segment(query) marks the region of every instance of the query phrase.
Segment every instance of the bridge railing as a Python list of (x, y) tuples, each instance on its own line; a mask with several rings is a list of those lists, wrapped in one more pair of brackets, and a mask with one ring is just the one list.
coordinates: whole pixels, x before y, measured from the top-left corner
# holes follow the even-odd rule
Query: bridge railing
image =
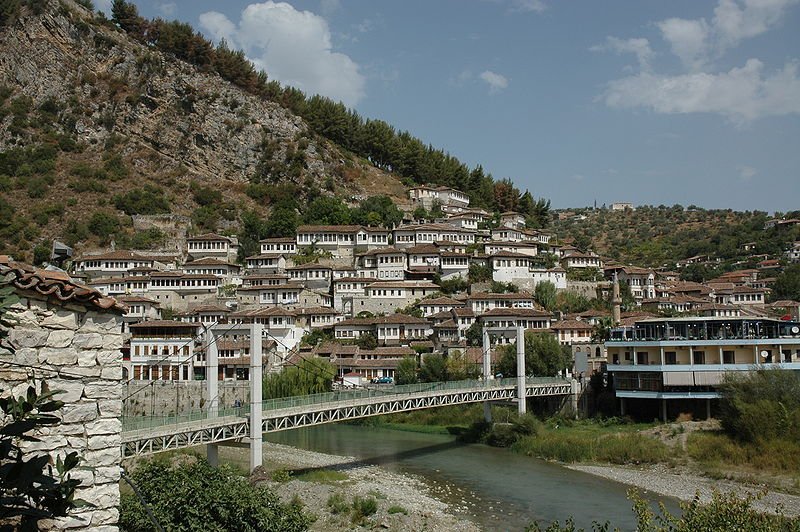
[[(325, 393), (265, 400), (261, 403), (263, 411), (272, 411), (314, 405), (352, 401), (361, 399), (402, 397), (429, 392), (439, 392), (451, 390), (496, 388), (516, 386), (516, 378), (506, 378), (504, 379), (448, 381), (443, 382), (408, 384), (382, 388), (367, 388), (351, 390), (341, 390)], [(123, 432), (127, 432), (204, 421), (218, 420), (220, 418), (243, 418), (250, 414), (250, 404), (237, 407), (219, 408), (215, 410), (208, 409), (181, 414), (162, 416), (123, 416)], [(526, 378), (527, 384), (551, 384), (568, 382), (560, 378), (540, 377)]]

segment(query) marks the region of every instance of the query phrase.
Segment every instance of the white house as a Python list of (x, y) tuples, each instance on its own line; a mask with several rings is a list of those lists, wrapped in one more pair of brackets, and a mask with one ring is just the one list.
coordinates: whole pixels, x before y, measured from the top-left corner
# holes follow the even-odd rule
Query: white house
[(286, 255), (281, 254), (268, 253), (247, 257), (245, 260), (245, 266), (248, 271), (251, 271), (267, 273), (275, 273), (284, 271), (291, 263), (287, 261)]
[(129, 375), (135, 380), (162, 380), (185, 381), (194, 379), (196, 362), (194, 356), (199, 330), (199, 324), (167, 320), (154, 320), (131, 324)]
[(408, 247), (425, 244), (432, 244), (438, 241), (450, 241), (467, 245), (475, 243), (475, 232), (469, 230), (461, 229), (445, 223), (433, 223), (431, 224), (412, 224), (402, 225), (394, 229), (394, 246), (402, 249)]
[(441, 205), (448, 205), (454, 207), (465, 209), (469, 206), (469, 196), (461, 191), (444, 186), (431, 187), (424, 185), (409, 189), (409, 197), (414, 204), (420, 204), (426, 209), (430, 210), (437, 201)]
[(205, 234), (187, 238), (187, 252), (189, 257), (194, 260), (210, 257), (232, 262), (237, 259), (238, 249), (238, 239), (235, 237), (229, 237), (212, 233)]
[(262, 255), (273, 254), (294, 255), (297, 251), (297, 246), (296, 239), (292, 237), (287, 238), (270, 238), (259, 240), (260, 248), (260, 252)]
[(378, 278), (380, 280), (402, 280), (405, 276), (405, 270), (407, 266), (406, 259), (406, 251), (397, 249), (393, 247), (384, 247), (386, 248), (374, 249), (358, 256), (362, 271), (367, 275)]
[(530, 294), (523, 291), (518, 293), (479, 293), (471, 294), (467, 299), (467, 303), (475, 314), (480, 315), (490, 310), (497, 308), (526, 308), (531, 309), (535, 308), (534, 297)]
[(388, 246), (389, 238), (389, 232), (386, 228), (364, 227), (357, 225), (304, 225), (297, 228), (296, 241), (297, 248), (312, 246), (330, 253), (334, 258), (345, 257), (353, 257), (356, 248), (369, 249)]
[(162, 270), (167, 269), (166, 259), (162, 257), (153, 257), (126, 250), (119, 250), (106, 253), (91, 255), (85, 255), (73, 261), (73, 268), (76, 273), (83, 274), (90, 278), (107, 277), (119, 277), (126, 276), (132, 270), (139, 268), (147, 268), (155, 270)]

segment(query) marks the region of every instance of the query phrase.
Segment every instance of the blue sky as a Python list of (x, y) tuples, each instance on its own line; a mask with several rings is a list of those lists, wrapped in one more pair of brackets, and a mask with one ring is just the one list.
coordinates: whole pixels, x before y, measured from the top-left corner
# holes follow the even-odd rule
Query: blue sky
[[(800, 0), (629, 1), (485, 0), (295, 0), (289, 3), (197, 0), (188, 1), (134, 0), (143, 15), (185, 20), (214, 40), (224, 37), (277, 80), (344, 101), (365, 117), (380, 118), (452, 154), (471, 166), (480, 163), (497, 178), (510, 177), (519, 187), (552, 200), (554, 207), (579, 207), (616, 201), (770, 211), (800, 209)], [(101, 9), (110, 0), (95, 1)]]

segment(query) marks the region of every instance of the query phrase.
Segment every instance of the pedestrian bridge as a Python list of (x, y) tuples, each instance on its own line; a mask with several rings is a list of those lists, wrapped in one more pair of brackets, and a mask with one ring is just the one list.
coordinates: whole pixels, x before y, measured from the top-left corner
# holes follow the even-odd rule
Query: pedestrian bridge
[[(414, 384), (380, 388), (335, 391), (328, 393), (268, 400), (259, 403), (260, 412), (253, 412), (254, 405), (232, 408), (214, 408), (182, 415), (168, 416), (123, 417), (122, 448), (123, 458), (200, 445), (251, 441), (256, 431), (251, 431), (250, 426), (252, 419), (260, 420), (261, 434), (373, 416), (451, 405), (515, 399), (520, 382), (516, 379), (490, 379)], [(527, 378), (525, 382), (525, 397), (569, 396), (576, 393), (576, 381), (553, 378)]]

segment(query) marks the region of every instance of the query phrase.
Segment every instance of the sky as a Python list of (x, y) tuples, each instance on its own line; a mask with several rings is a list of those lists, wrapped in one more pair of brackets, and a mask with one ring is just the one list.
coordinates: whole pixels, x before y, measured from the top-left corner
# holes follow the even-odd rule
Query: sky
[[(507, 177), (536, 196), (550, 199), (555, 208), (580, 207), (626, 201), (639, 205), (676, 205), (770, 211), (800, 210), (800, 0), (569, 0), (292, 0), (288, 2), (233, 0), (134, 0), (142, 16), (184, 20), (215, 42), (222, 38), (241, 50), (272, 79), (345, 102), (366, 118), (378, 118), (452, 154), (471, 167), (480, 164), (497, 179)], [(107, 11), (111, 0), (95, 0), (96, 6)]]

